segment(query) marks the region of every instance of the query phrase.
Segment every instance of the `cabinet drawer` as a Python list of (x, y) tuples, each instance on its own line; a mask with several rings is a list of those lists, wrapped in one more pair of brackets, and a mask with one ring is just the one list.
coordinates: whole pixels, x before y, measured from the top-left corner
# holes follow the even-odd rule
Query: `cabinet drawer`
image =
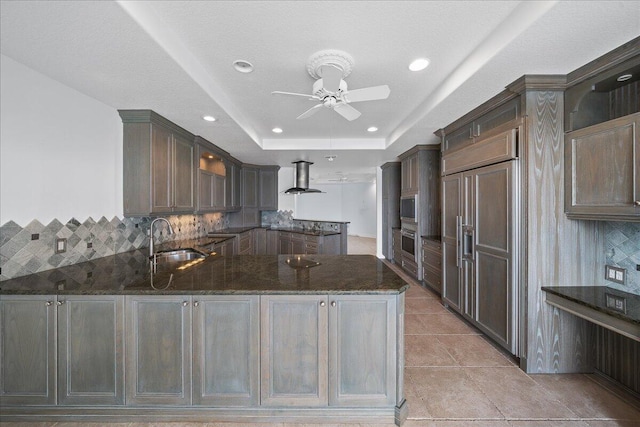
[(416, 263), (411, 259), (403, 256), (402, 259), (402, 265), (403, 269), (413, 276), (417, 278), (418, 274), (418, 267)]
[(435, 249), (432, 247), (427, 246), (423, 246), (423, 264), (427, 265), (435, 269), (441, 269), (442, 261), (441, 259), (442, 257), (440, 249)]
[(440, 293), (442, 289), (442, 271), (439, 269), (430, 268), (429, 266), (423, 266), (423, 281), (432, 288), (438, 290)]

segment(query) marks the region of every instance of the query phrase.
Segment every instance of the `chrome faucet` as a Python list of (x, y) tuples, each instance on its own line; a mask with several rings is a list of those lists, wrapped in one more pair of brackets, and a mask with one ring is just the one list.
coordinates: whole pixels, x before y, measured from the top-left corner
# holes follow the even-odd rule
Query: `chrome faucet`
[(150, 238), (149, 248), (150, 252), (150, 258), (153, 258), (155, 253), (154, 246), (154, 236), (153, 232), (154, 224), (158, 221), (163, 221), (167, 223), (169, 229), (168, 234), (173, 234), (174, 232), (172, 227), (168, 220), (166, 218), (158, 217), (153, 220), (149, 228)]

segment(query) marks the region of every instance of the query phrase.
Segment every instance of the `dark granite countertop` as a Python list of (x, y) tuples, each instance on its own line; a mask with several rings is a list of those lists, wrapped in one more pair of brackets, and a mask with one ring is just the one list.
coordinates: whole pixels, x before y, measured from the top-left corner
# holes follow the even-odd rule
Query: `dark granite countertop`
[(297, 221), (315, 222), (326, 223), (344, 224), (348, 224), (351, 222), (349, 221), (338, 221), (324, 220), (304, 219), (295, 218), (292, 220)]
[[(584, 287), (542, 287), (542, 290), (567, 299), (577, 303), (620, 319), (628, 321), (633, 323), (640, 324), (640, 296), (604, 286), (586, 286)], [(607, 294), (625, 299), (625, 312), (616, 310), (607, 306)]]
[[(299, 263), (304, 265), (307, 260), (312, 266), (294, 268), (299, 256), (281, 255), (249, 255), (225, 257), (217, 254), (207, 256), (203, 261), (183, 270), (171, 269), (151, 275), (148, 252), (145, 248), (0, 282), (0, 295), (46, 295), (74, 295), (107, 294), (112, 295), (167, 294), (349, 294), (401, 293), (408, 289), (408, 285), (378, 258), (368, 255), (314, 255), (302, 256)], [(204, 238), (190, 241), (168, 242), (158, 246), (159, 251), (174, 248), (193, 248), (203, 251), (203, 247), (222, 240), (219, 238)]]
[(314, 236), (326, 236), (339, 235), (342, 233), (334, 231), (326, 231), (308, 230), (297, 228), (292, 228), (283, 227), (279, 228), (269, 228), (268, 230), (278, 231), (282, 231), (294, 233), (307, 235)]

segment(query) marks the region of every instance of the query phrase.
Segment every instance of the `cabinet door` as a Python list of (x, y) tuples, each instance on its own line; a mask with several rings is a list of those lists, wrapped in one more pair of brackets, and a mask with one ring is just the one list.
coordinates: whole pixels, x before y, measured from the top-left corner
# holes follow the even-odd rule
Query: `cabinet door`
[(55, 384), (56, 373), (55, 358), (55, 297), (30, 295), (28, 296), (3, 296), (0, 300), (0, 402), (3, 406), (10, 405), (51, 405), (56, 403)]
[(498, 343), (515, 354), (513, 339), (515, 333), (514, 314), (516, 307), (516, 279), (513, 231), (516, 227), (514, 209), (513, 190), (515, 182), (516, 166), (512, 161), (478, 169), (473, 172), (473, 189), (470, 193), (473, 219), (469, 222), (473, 224), (472, 247), (466, 249), (472, 253), (473, 273), (469, 280), (469, 295), (472, 316), (482, 330)]
[(225, 163), (226, 169), (225, 190), (225, 208), (229, 211), (235, 211), (240, 209), (241, 202), (240, 198), (241, 190), (241, 173), (240, 166), (231, 162)]
[(568, 133), (565, 137), (565, 211), (569, 217), (581, 219), (610, 220), (622, 219), (629, 220), (640, 220), (640, 135), (638, 129), (640, 125), (640, 113), (630, 115)]
[(213, 210), (214, 204), (214, 187), (213, 180), (214, 174), (205, 171), (199, 170), (199, 192), (198, 203), (200, 212), (204, 212)]
[(304, 236), (296, 233), (297, 234), (292, 234), (291, 241), (291, 253), (294, 254), (305, 254), (305, 245)]
[(278, 178), (276, 169), (260, 169), (259, 178), (259, 189), (260, 187), (259, 201), (261, 210), (277, 210), (278, 206)]
[(123, 312), (124, 296), (58, 296), (58, 403), (68, 405), (124, 405), (124, 341), (123, 330), (124, 316)]
[(194, 405), (215, 406), (259, 406), (260, 330), (260, 316), (259, 296), (203, 296), (194, 298), (193, 307), (193, 350), (194, 354), (193, 377), (193, 401)]
[(220, 175), (214, 174), (213, 177), (213, 181), (212, 185), (213, 189), (213, 202), (212, 204), (215, 211), (221, 211), (225, 209), (225, 199), (226, 185), (226, 181), (225, 177)]
[(173, 212), (193, 212), (195, 208), (194, 197), (194, 176), (195, 172), (194, 155), (194, 146), (192, 142), (174, 134), (173, 137), (174, 154), (173, 163)]
[(393, 259), (394, 263), (399, 264), (401, 264), (402, 255), (401, 246), (401, 230), (399, 229), (394, 229), (392, 233), (393, 239)]
[(126, 299), (126, 324), (127, 332), (126, 399), (127, 405), (189, 405), (191, 396), (191, 312), (189, 299), (182, 296), (131, 296)]
[(292, 254), (291, 241), (290, 233), (280, 231), (279, 234), (279, 254)]
[(442, 221), (442, 241), (443, 263), (442, 267), (443, 271), (442, 282), (443, 291), (442, 296), (444, 302), (457, 311), (461, 311), (462, 306), (461, 301), (462, 293), (460, 248), (459, 244), (461, 231), (462, 209), (462, 174), (449, 175), (442, 178), (442, 204), (443, 208)]
[(242, 195), (242, 208), (258, 208), (259, 199), (258, 196), (258, 185), (259, 181), (258, 170), (254, 168), (243, 168), (242, 171), (243, 182), (242, 185), (243, 190)]
[(451, 132), (449, 135), (445, 135), (443, 143), (443, 152), (459, 149), (463, 147), (467, 146), (473, 143), (474, 133), (473, 124), (471, 123)]
[(329, 323), (329, 405), (334, 406), (394, 406), (396, 401), (396, 295), (358, 295), (344, 296), (330, 296)]
[(261, 370), (261, 405), (266, 406), (326, 406), (328, 402), (327, 391), (328, 368), (327, 315), (327, 297), (318, 295), (308, 296), (285, 295), (287, 296), (263, 296), (261, 300), (261, 337), (262, 341)]
[(266, 230), (266, 255), (277, 255), (279, 252), (279, 232), (272, 230)]
[(173, 208), (172, 164), (173, 150), (172, 135), (170, 131), (158, 125), (152, 124), (151, 148), (151, 174), (152, 172), (151, 181), (152, 202), (151, 211), (155, 213), (167, 212), (171, 212)]

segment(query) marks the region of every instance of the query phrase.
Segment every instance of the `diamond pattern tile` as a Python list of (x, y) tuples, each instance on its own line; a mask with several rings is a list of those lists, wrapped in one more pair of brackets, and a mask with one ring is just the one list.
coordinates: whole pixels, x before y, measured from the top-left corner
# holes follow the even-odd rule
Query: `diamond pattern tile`
[(636, 265), (640, 263), (640, 223), (626, 222), (605, 222), (604, 229), (606, 261), (607, 264), (616, 266), (627, 269), (627, 281), (625, 285), (619, 285), (603, 279), (604, 285), (620, 289), (635, 294), (640, 294), (640, 272), (636, 270)]

